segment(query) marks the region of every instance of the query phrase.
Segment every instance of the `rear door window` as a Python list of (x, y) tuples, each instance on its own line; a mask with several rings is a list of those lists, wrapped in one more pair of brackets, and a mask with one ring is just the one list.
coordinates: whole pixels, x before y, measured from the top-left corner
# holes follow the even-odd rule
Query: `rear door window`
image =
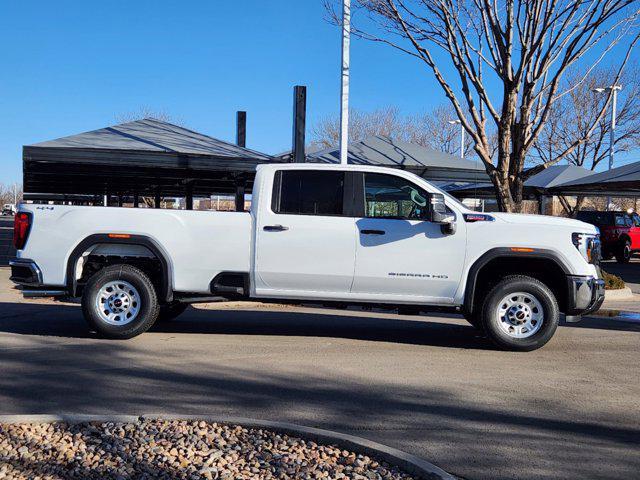
[(343, 199), (344, 195), (345, 173), (338, 171), (300, 170), (281, 170), (276, 173), (273, 195), (272, 210), (278, 214), (317, 215), (332, 216), (343, 215), (344, 211)]

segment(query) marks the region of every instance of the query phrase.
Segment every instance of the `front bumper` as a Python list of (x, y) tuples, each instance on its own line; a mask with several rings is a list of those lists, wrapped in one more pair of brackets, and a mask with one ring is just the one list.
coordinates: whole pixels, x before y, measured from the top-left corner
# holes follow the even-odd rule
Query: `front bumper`
[(568, 293), (566, 315), (586, 315), (599, 309), (604, 301), (605, 295), (605, 281), (591, 276), (568, 276)]

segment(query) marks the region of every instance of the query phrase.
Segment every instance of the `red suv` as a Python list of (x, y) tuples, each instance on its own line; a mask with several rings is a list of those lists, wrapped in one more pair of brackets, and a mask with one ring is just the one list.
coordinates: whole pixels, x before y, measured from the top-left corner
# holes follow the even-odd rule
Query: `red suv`
[(625, 212), (613, 211), (606, 212), (588, 211), (579, 211), (576, 219), (592, 224), (600, 229), (603, 259), (608, 259), (614, 256), (619, 263), (628, 263), (633, 252), (640, 251), (640, 216), (637, 214), (630, 215)]

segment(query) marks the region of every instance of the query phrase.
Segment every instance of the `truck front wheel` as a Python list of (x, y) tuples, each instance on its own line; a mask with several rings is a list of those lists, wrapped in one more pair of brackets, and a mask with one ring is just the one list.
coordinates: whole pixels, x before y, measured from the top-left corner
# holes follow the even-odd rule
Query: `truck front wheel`
[(115, 339), (128, 339), (136, 336), (148, 330), (157, 319), (159, 312), (159, 305), (155, 289), (149, 277), (139, 269), (125, 264), (120, 264), (107, 267), (94, 274), (88, 281), (84, 289), (82, 300), (82, 307), (84, 316), (90, 327), (103, 337)]
[(485, 332), (493, 342), (503, 349), (515, 351), (530, 351), (541, 347), (549, 341), (555, 332), (559, 321), (559, 309), (555, 296), (545, 284), (534, 278), (526, 276), (515, 275), (506, 277), (491, 289), (485, 300), (482, 310), (482, 321)]

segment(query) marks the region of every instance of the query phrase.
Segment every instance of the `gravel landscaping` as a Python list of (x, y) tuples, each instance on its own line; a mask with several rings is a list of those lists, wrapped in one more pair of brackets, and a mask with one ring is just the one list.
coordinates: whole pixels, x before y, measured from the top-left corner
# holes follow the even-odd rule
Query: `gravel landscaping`
[(0, 479), (52, 480), (57, 479), (308, 479), (408, 480), (413, 478), (396, 468), (363, 455), (344, 450), (334, 445), (323, 445), (271, 431), (199, 421), (144, 420), (136, 423), (92, 423), (68, 424), (62, 423), (0, 424)]

